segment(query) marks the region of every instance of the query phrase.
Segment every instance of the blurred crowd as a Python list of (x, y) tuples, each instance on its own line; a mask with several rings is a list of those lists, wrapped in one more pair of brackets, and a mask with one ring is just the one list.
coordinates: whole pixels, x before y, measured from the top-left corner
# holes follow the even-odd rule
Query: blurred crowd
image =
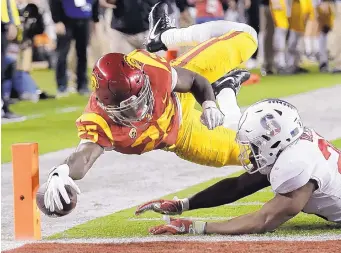
[[(42, 99), (53, 99), (67, 96), (75, 91), (84, 96), (89, 95), (87, 70), (103, 54), (110, 52), (128, 53), (135, 49), (142, 49), (148, 32), (148, 15), (153, 5), (161, 0), (2, 0), (1, 29), (1, 90), (2, 118), (15, 119), (21, 117), (9, 111), (10, 104), (23, 100), (38, 101)], [(163, 0), (169, 4), (169, 12), (176, 27), (185, 27), (215, 20), (226, 20), (247, 23), (259, 33), (259, 49), (245, 65), (250, 69), (260, 67), (263, 75), (291, 75), (309, 72), (301, 66), (303, 60), (318, 62), (321, 72), (341, 73), (341, 0), (330, 1), (312, 0)], [(57, 93), (55, 97), (41, 90), (38, 83), (33, 80), (30, 73), (33, 66), (54, 69), (55, 80), (45, 80), (45, 82), (55, 82)], [(181, 48), (164, 53), (164, 57), (173, 57), (187, 49)]]

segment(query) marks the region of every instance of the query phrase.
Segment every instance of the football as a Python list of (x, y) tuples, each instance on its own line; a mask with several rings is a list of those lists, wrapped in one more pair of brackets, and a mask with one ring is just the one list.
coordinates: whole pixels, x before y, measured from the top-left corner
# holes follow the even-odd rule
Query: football
[(40, 186), (36, 194), (36, 202), (39, 209), (46, 215), (50, 217), (59, 217), (64, 216), (72, 212), (76, 206), (77, 202), (77, 195), (76, 191), (71, 188), (70, 186), (66, 185), (65, 188), (67, 192), (70, 199), (70, 204), (66, 204), (60, 193), (60, 198), (63, 205), (63, 210), (59, 210), (56, 206), (54, 212), (52, 212), (45, 207), (44, 200), (44, 195), (46, 191), (47, 183), (44, 183), (44, 184)]

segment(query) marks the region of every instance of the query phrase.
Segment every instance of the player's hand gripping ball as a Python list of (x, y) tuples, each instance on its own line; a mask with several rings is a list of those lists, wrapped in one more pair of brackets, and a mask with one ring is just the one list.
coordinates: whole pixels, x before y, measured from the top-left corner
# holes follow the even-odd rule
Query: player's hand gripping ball
[(70, 199), (70, 204), (67, 204), (64, 200), (60, 194), (60, 198), (63, 206), (63, 208), (61, 211), (55, 204), (55, 211), (53, 212), (46, 208), (44, 202), (44, 195), (46, 191), (46, 189), (47, 183), (43, 183), (45, 184), (41, 185), (36, 194), (36, 200), (38, 208), (46, 215), (52, 217), (59, 217), (64, 216), (72, 212), (76, 206), (77, 202), (77, 193), (74, 189), (67, 185), (65, 187), (67, 193)]

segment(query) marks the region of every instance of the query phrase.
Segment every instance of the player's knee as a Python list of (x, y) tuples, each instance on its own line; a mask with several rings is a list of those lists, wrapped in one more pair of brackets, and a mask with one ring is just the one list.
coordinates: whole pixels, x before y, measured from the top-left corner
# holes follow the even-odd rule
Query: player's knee
[(253, 27), (250, 26), (248, 27), (249, 33), (252, 37), (254, 40), (257, 46), (258, 44), (258, 35), (256, 31)]
[[(251, 36), (257, 45), (258, 45), (258, 36), (256, 30), (250, 26), (246, 24), (242, 23), (233, 22), (223, 20), (225, 21), (219, 21), (211, 22), (210, 25), (210, 29), (215, 33), (214, 31), (225, 31), (225, 33), (229, 33), (232, 31), (244, 32), (245, 33)], [(222, 34), (217, 34), (217, 36), (220, 36)]]
[(242, 30), (242, 32), (246, 33), (251, 36), (257, 46), (258, 44), (258, 35), (255, 29), (249, 25), (245, 24), (239, 24), (243, 26), (241, 30)]

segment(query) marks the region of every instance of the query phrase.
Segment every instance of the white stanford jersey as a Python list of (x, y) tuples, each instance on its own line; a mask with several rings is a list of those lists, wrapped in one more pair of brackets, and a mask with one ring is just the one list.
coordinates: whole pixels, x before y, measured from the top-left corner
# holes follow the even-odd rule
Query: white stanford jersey
[(273, 167), (270, 174), (270, 182), (273, 190), (277, 193), (286, 193), (291, 192), (303, 186), (311, 179), (316, 181), (318, 185), (318, 189), (313, 194), (303, 210), (303, 212), (314, 214), (323, 217), (328, 220), (341, 223), (341, 152), (334, 147), (322, 137), (317, 134), (313, 129), (306, 128), (302, 136), (297, 142), (290, 146), (282, 152)]

